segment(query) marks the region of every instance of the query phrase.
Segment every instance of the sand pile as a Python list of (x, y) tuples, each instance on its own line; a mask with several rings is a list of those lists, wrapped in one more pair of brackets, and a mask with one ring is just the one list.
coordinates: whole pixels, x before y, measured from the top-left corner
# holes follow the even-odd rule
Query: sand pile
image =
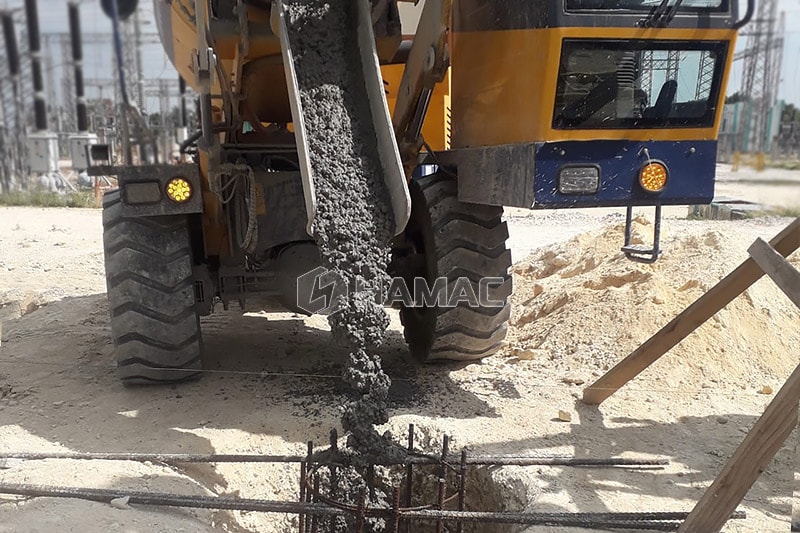
[[(514, 268), (515, 284), (514, 304), (509, 341), (512, 353), (541, 365), (559, 369), (588, 379), (598, 375), (628, 354), (747, 258), (747, 249), (754, 239), (752, 227), (730, 224), (709, 231), (708, 225), (689, 226), (680, 234), (663, 238), (665, 252), (657, 263), (650, 265), (631, 262), (619, 251), (623, 238), (623, 224), (615, 224), (576, 237), (564, 243), (540, 249)], [(711, 383), (748, 388), (758, 387), (771, 378), (785, 378), (797, 363), (800, 347), (800, 313), (787, 297), (767, 278), (761, 280), (676, 347), (641, 378), (667, 387), (696, 386)], [(642, 220), (635, 227), (639, 241), (647, 239), (653, 228)], [(800, 267), (800, 254), (795, 253), (789, 261)]]

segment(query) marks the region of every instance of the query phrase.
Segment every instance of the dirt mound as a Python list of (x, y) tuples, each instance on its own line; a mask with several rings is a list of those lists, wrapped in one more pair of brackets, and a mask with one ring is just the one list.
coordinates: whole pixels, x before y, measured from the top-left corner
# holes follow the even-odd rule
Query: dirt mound
[(7, 319), (13, 319), (21, 317), (31, 313), (35, 311), (47, 303), (46, 296), (41, 294), (23, 293), (0, 290), (0, 320)]
[[(515, 283), (514, 312), (509, 339), (515, 353), (539, 363), (588, 378), (598, 375), (636, 348), (748, 257), (746, 250), (753, 238), (745, 227), (735, 225), (712, 230), (700, 225), (664, 239), (664, 255), (653, 265), (630, 262), (620, 251), (625, 226), (618, 224), (580, 235), (564, 243), (540, 249), (514, 268)], [(797, 363), (796, 346), (800, 345), (797, 310), (770, 280), (762, 279), (671, 351), (667, 357), (642, 376), (664, 387), (697, 386), (710, 382), (744, 388), (759, 387), (770, 378), (785, 377)], [(638, 219), (635, 228), (636, 241), (645, 241), (652, 235), (652, 226)], [(789, 259), (800, 266), (800, 257), (796, 254)]]

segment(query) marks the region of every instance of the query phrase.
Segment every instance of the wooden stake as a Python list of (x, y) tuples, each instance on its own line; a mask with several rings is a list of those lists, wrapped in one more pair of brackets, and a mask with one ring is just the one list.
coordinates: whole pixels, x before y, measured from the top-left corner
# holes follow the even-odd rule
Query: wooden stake
[(800, 273), (783, 257), (767, 243), (759, 238), (751, 246), (748, 250), (751, 257), (757, 262), (759, 266), (790, 299), (800, 310)]
[[(668, 324), (594, 383), (584, 390), (583, 402), (587, 404), (598, 405), (656, 361), (764, 275), (764, 272), (753, 259), (749, 258), (736, 269), (676, 317)], [(789, 255), (800, 247), (800, 219), (799, 217), (769, 242), (775, 250), (784, 257)]]
[(792, 500), (790, 532), (800, 532), (800, 430), (796, 429), (792, 436), (794, 444), (794, 466), (791, 473), (791, 490)]

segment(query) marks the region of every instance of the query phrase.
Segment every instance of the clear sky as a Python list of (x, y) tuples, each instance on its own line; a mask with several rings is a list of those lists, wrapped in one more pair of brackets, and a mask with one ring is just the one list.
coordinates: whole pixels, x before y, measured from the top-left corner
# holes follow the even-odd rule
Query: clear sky
[[(800, 0), (778, 0), (780, 10), (786, 13), (786, 39), (779, 97), (800, 106)], [(42, 32), (68, 32), (66, 0), (39, 0), (39, 10)], [(85, 46), (86, 78), (109, 78), (111, 74), (111, 47)], [(145, 73), (148, 78), (164, 78), (175, 79), (177, 75), (158, 44), (145, 47), (144, 53)], [(85, 32), (110, 32), (110, 22), (99, 9), (99, 0), (84, 0), (81, 5), (82, 25)], [(144, 23), (143, 31), (152, 33), (156, 31), (152, 16), (152, 0), (140, 0), (141, 17)], [(743, 62), (738, 60), (735, 64), (729, 84), (729, 94), (736, 91), (740, 88)], [(16, 8), (22, 6), (23, 0), (0, 0), (0, 6)], [(746, 45), (747, 37), (741, 37), (736, 49), (743, 49)], [(746, 0), (739, 0), (743, 8)]]

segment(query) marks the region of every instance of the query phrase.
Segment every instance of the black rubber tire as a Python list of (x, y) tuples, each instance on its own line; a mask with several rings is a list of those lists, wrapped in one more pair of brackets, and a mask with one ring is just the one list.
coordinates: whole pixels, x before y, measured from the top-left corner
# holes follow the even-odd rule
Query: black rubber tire
[(511, 255), (506, 246), (508, 231), (506, 224), (502, 219), (503, 207), (463, 203), (458, 200), (456, 179), (452, 174), (441, 172), (412, 181), (410, 188), (413, 211), (405, 234), (423, 258), (415, 275), (422, 275), (430, 282), (439, 277), (445, 277), (450, 281), (466, 276), (477, 295), (479, 279), (486, 277), (501, 277), (505, 281), (500, 285), (491, 287), (489, 294), (492, 300), (503, 301), (504, 306), (474, 307), (464, 304), (451, 308), (437, 307), (401, 308), (401, 317), (404, 327), (404, 335), (413, 356), (421, 362), (478, 360), (493, 354), (500, 348), (506, 335), (510, 313), (509, 297), (512, 290), (512, 280), (510, 275)]
[(196, 312), (192, 268), (193, 264), (187, 216), (175, 216), (122, 218), (122, 207), (119, 190), (106, 192), (103, 201), (104, 250), (108, 299), (118, 376), (124, 384), (147, 384), (170, 383), (200, 378), (202, 345), (199, 318)]

